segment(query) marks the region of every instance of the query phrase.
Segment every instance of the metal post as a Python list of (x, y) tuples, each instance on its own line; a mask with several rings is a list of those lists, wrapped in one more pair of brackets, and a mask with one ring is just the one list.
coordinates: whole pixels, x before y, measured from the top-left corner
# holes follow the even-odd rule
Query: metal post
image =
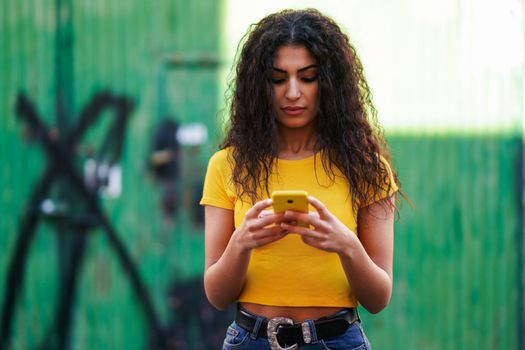
[[(75, 115), (74, 108), (75, 104), (74, 83), (74, 21), (73, 0), (56, 0), (55, 4), (56, 8), (55, 75), (55, 92), (56, 124), (54, 135), (69, 159), (75, 159), (74, 147), (67, 147), (68, 140), (66, 136), (74, 124)], [(78, 237), (87, 234), (76, 227), (57, 225), (55, 229), (57, 236), (57, 245), (60, 293), (54, 320), (52, 338), (48, 340), (48, 345), (57, 349), (66, 349), (69, 345), (69, 341), (76, 290), (75, 286), (77, 275), (81, 273), (82, 261), (84, 257), (83, 250), (86, 244), (86, 237)], [(79, 211), (79, 206), (82, 201), (74, 184), (65, 177), (56, 181), (57, 191), (53, 199), (67, 207), (70, 213), (75, 213)], [(80, 246), (79, 241), (83, 242)]]
[(59, 131), (64, 132), (71, 121), (73, 115), (74, 97), (74, 58), (73, 35), (73, 11), (72, 0), (56, 0), (56, 30), (55, 53), (55, 74), (56, 112), (56, 123)]
[(518, 349), (525, 350), (525, 224), (524, 220), (525, 216), (525, 142), (524, 144), (525, 136), (525, 0), (521, 0), (521, 19), (522, 47), (523, 53), (521, 67), (521, 72), (522, 76), (521, 81), (522, 90), (521, 125), (522, 128), (521, 137), (521, 192), (522, 196), (521, 201), (521, 216), (520, 220), (521, 232), (520, 242), (518, 256), (518, 268), (520, 281), (518, 295)]

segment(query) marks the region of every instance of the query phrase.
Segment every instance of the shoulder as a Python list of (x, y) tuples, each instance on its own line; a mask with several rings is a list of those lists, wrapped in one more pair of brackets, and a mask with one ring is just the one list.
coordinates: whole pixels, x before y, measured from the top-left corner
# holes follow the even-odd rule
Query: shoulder
[(232, 149), (233, 148), (229, 147), (215, 152), (209, 159), (208, 166), (208, 171), (213, 169), (217, 170), (221, 172), (230, 172), (233, 167), (233, 160)]
[(381, 155), (379, 155), (379, 159), (382, 164), (387, 172), (388, 174), (392, 173), (392, 168), (390, 164), (390, 163), (385, 156)]
[(231, 147), (227, 147), (229, 148), (222, 149), (218, 151), (217, 151), (210, 157), (209, 162), (211, 164), (227, 164), (231, 161), (232, 157), (232, 151)]
[(231, 210), (234, 204), (234, 197), (232, 196), (231, 185), (231, 168), (228, 161), (228, 150), (219, 150), (210, 157), (206, 174), (204, 181), (203, 194), (200, 204)]
[(380, 160), (382, 164), (384, 169), (383, 178), (385, 183), (383, 185), (383, 189), (388, 189), (389, 194), (393, 194), (394, 192), (398, 191), (397, 178), (396, 174), (387, 158), (382, 155), (380, 155)]

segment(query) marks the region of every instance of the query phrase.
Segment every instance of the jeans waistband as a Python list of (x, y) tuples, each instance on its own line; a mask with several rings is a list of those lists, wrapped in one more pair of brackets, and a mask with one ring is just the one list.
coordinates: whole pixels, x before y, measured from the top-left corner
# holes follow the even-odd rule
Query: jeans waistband
[(346, 309), (331, 315), (320, 318), (309, 322), (295, 323), (289, 319), (277, 317), (270, 320), (252, 313), (238, 306), (235, 322), (242, 328), (250, 332), (258, 337), (266, 337), (273, 332), (279, 343), (284, 344), (301, 344), (310, 343), (313, 335), (317, 339), (323, 339), (338, 336), (344, 333), (352, 323), (359, 320), (357, 309), (353, 308)]

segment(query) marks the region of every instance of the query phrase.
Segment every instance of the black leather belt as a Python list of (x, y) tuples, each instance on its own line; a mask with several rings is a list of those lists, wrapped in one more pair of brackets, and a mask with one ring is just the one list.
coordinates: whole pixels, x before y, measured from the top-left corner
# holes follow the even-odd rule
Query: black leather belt
[[(349, 308), (335, 314), (317, 319), (314, 323), (317, 339), (323, 339), (338, 336), (344, 333), (350, 325), (359, 319), (356, 308)], [(304, 339), (304, 323), (296, 323), (292, 324), (281, 324), (276, 328), (277, 333), (276, 338), (280, 344), (304, 344), (310, 341)], [(235, 322), (242, 328), (253, 333), (257, 324), (257, 315), (251, 313), (238, 306)], [(259, 329), (257, 333), (257, 337), (268, 337), (268, 319), (264, 318), (260, 325)]]

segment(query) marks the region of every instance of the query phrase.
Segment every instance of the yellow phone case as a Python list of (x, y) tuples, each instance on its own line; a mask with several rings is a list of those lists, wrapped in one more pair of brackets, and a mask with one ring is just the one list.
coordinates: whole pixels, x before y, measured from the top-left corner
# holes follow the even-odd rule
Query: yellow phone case
[(283, 212), (288, 209), (303, 212), (308, 212), (307, 191), (299, 191), (283, 190), (281, 191), (274, 191), (272, 194), (274, 212), (279, 213)]
[[(308, 204), (307, 197), (308, 195), (306, 191), (280, 190), (282, 191), (275, 191), (272, 193), (273, 207), (275, 213), (281, 213), (287, 210), (292, 210), (301, 212), (308, 213)], [(299, 225), (305, 227), (309, 226), (305, 223), (299, 221)]]

